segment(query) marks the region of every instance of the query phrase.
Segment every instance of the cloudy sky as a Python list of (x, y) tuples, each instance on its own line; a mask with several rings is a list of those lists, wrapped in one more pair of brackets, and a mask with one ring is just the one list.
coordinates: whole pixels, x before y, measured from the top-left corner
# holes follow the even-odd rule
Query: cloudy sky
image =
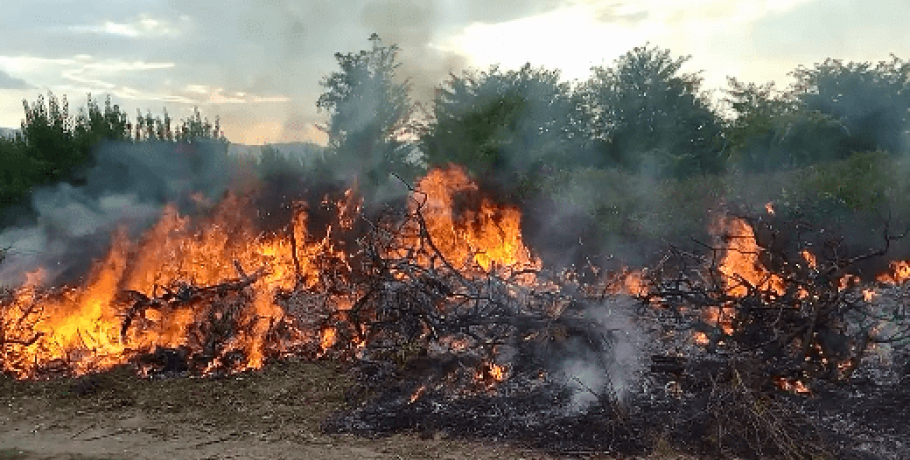
[(786, 73), (801, 64), (808, 65), (833, 57), (857, 61), (880, 61), (892, 54), (910, 59), (910, 1), (901, 0), (292, 0), (3, 0), (0, 10), (0, 126), (17, 127), (23, 115), (21, 101), (49, 91), (68, 96), (73, 106), (83, 106), (87, 92), (99, 97), (109, 93), (133, 117), (137, 108), (159, 114), (165, 106), (173, 116), (185, 116), (197, 105), (206, 116), (220, 115), (229, 140), (251, 144), (321, 139), (314, 125), (325, 119), (315, 108), (320, 79), (335, 69), (334, 53), (366, 49), (370, 33), (378, 32), (386, 42), (402, 46), (402, 73), (413, 80), (416, 99), (425, 99), (450, 71), (499, 63), (510, 69), (526, 62), (561, 69), (566, 80), (587, 78), (591, 65), (608, 64), (625, 51), (647, 42), (670, 49), (675, 55), (693, 55), (687, 71), (704, 70), (706, 89), (722, 89), (728, 76), (755, 82), (777, 81), (780, 87), (789, 83)]

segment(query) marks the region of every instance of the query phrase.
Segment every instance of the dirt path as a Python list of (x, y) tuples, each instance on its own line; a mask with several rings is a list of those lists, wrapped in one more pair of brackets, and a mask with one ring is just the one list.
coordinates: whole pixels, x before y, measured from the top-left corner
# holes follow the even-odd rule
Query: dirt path
[(423, 439), (415, 434), (376, 439), (324, 435), (319, 428), (321, 421), (340, 404), (348, 382), (343, 374), (328, 364), (280, 363), (269, 366), (265, 371), (217, 379), (178, 378), (161, 380), (138, 379), (126, 368), (88, 377), (39, 382), (20, 382), (0, 378), (0, 460), (23, 459), (170, 459), (400, 459), (438, 458), (514, 459), (550, 458), (541, 453), (510, 446), (439, 438)]

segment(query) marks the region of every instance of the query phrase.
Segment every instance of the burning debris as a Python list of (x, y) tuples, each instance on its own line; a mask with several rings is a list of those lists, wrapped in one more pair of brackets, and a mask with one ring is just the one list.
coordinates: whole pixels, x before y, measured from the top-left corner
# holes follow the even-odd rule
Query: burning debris
[[(804, 244), (804, 239), (787, 239), (770, 221), (758, 219), (750, 222), (743, 218), (727, 216), (719, 219), (714, 230), (719, 246), (705, 246), (707, 256), (674, 249), (661, 265), (649, 271), (650, 287), (646, 298), (661, 322), (676, 331), (689, 330), (697, 342), (711, 351), (720, 349), (737, 354), (759, 354), (769, 366), (769, 377), (783, 389), (799, 393), (809, 393), (808, 383), (815, 379), (840, 380), (849, 378), (872, 345), (905, 343), (910, 336), (902, 305), (877, 303), (870, 291), (850, 269), (864, 260), (885, 255), (892, 241), (904, 236), (890, 234), (886, 225), (880, 248), (858, 256), (846, 256), (836, 240), (824, 241), (822, 254), (816, 255), (806, 247), (792, 247)], [(764, 237), (764, 242), (757, 235), (756, 227)]]
[[(577, 272), (550, 272), (523, 243), (519, 210), (493, 202), (458, 168), (431, 171), (410, 190), (406, 206), (365, 213), (355, 189), (328, 194), (316, 210), (303, 201), (290, 206), (288, 223), (265, 232), (246, 219), (257, 196), (228, 193), (218, 205), (194, 200), (205, 209), (196, 220), (168, 205), (157, 223), (134, 242), (123, 229), (114, 233), (108, 254), (96, 262), (81, 286), (44, 287), (40, 270), (0, 299), (0, 365), (5, 373), (23, 379), (82, 375), (130, 363), (144, 376), (228, 374), (256, 368), (287, 355), (349, 361), (358, 379), (349, 392), (349, 408), (326, 422), (325, 429), (371, 435), (406, 430), (517, 439), (550, 449), (644, 452), (652, 436), (689, 436), (683, 446), (691, 451), (793, 457), (824, 454), (821, 430), (791, 400), (824, 391), (828, 382), (849, 380), (872, 355), (906, 344), (910, 334), (900, 290), (880, 287), (904, 282), (907, 264), (895, 263), (875, 288), (849, 271), (858, 263), (884, 254), (897, 237), (885, 230), (881, 249), (850, 258), (833, 238), (814, 245), (785, 235), (771, 204), (761, 218), (722, 216), (715, 221), (715, 242), (692, 252), (673, 247), (661, 263), (646, 270), (608, 274), (592, 266), (599, 283), (582, 282)], [(332, 217), (315, 226), (313, 210)]]

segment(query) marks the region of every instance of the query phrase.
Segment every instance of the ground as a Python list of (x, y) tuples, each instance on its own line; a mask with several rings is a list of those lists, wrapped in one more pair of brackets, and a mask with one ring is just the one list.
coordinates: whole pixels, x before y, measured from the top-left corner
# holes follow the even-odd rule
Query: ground
[[(63, 378), (45, 381), (18, 381), (0, 377), (0, 460), (51, 459), (83, 460), (140, 459), (384, 459), (541, 459), (556, 458), (544, 452), (488, 441), (448, 439), (436, 437), (427, 439), (416, 434), (403, 434), (375, 439), (322, 434), (320, 425), (327, 415), (341, 406), (350, 381), (343, 369), (330, 362), (311, 363), (291, 361), (271, 364), (264, 371), (249, 372), (223, 378), (191, 378), (139, 379), (128, 367), (76, 379)], [(593, 453), (580, 453), (573, 458), (606, 458)]]

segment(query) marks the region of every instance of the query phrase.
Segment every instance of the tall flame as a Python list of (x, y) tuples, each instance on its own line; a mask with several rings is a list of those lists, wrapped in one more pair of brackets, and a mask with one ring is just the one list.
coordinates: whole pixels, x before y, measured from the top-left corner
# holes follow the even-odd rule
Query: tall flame
[[(223, 349), (236, 351), (244, 360), (230, 364), (233, 371), (262, 367), (269, 354), (282, 353), (295, 345), (269, 335), (272, 327), (292, 314), (276, 303), (276, 293), (298, 289), (323, 292), (335, 310), (346, 310), (352, 307), (356, 293), (338, 293), (319, 283), (324, 277), (321, 260), (336, 260), (350, 273), (350, 254), (334, 243), (336, 232), (352, 229), (360, 213), (360, 201), (352, 190), (335, 204), (338, 214), (323, 238), (315, 238), (308, 233), (306, 204), (296, 204), (285, 234), (259, 234), (248, 217), (255, 215), (248, 198), (229, 193), (206, 217), (195, 219), (183, 215), (173, 206), (166, 206), (157, 223), (134, 242), (122, 230), (114, 233), (108, 253), (94, 264), (83, 285), (49, 290), (41, 288), (42, 271), (29, 274), (27, 282), (13, 292), (12, 299), (0, 300), (0, 369), (20, 378), (35, 377), (58, 363), (68, 372), (79, 374), (109, 368), (160, 347), (175, 348), (194, 345), (194, 328), (223, 313), (202, 302), (186, 301), (178, 309), (146, 308), (136, 321), (142, 326), (125, 327), (124, 319), (135, 313), (124, 292), (151, 299), (184, 286), (216, 286), (240, 279), (250, 281), (241, 295), (244, 307), (230, 311), (233, 319), (245, 325), (243, 333), (234, 334)], [(521, 213), (513, 207), (500, 207), (481, 195), (461, 168), (431, 171), (417, 186), (411, 210), (420, 208), (429, 236), (447, 261), (469, 274), (471, 270), (516, 272), (540, 266), (521, 241)], [(294, 340), (310, 343), (322, 353), (340, 339), (335, 328), (315, 327), (310, 330), (295, 331)], [(405, 231), (401, 237), (403, 246), (421, 244), (419, 234)], [(458, 206), (462, 194), (470, 194), (478, 201)], [(334, 271), (330, 276), (348, 276)]]
[[(520, 211), (513, 207), (496, 205), (486, 197), (480, 197), (478, 206), (460, 206), (459, 199), (469, 200), (478, 197), (478, 186), (468, 178), (462, 167), (451, 166), (446, 169), (433, 170), (417, 184), (417, 191), (411, 204), (412, 211), (419, 211), (425, 218), (427, 230), (432, 241), (447, 261), (459, 269), (470, 271), (475, 266), (487, 273), (505, 269), (515, 270), (540, 268), (540, 263), (525, 246), (522, 239)], [(415, 228), (410, 230), (411, 244), (416, 244), (419, 237)]]

